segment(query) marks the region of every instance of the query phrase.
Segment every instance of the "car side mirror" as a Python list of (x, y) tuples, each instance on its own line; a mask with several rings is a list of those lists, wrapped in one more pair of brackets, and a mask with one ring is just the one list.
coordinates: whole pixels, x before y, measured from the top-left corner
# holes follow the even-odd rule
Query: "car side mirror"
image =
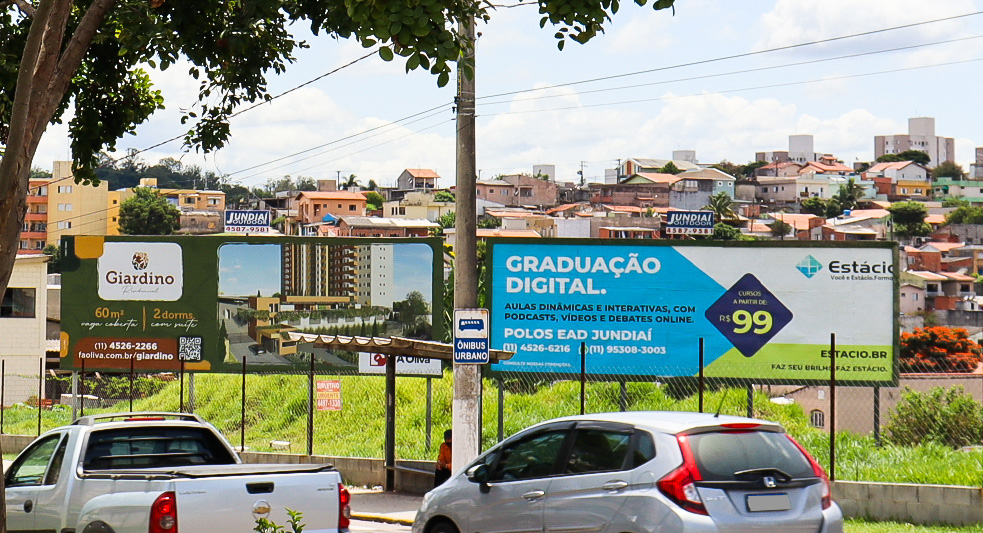
[(488, 482), (489, 473), (488, 472), (488, 468), (486, 464), (476, 464), (467, 469), (466, 476), (470, 482), (479, 484), (479, 488), (482, 493), (487, 493), (490, 489)]

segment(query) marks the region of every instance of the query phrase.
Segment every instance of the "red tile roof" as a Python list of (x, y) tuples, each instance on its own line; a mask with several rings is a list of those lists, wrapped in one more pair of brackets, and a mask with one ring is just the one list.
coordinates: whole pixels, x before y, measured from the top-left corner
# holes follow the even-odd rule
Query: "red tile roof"
[(434, 170), (430, 169), (406, 169), (403, 171), (407, 172), (414, 177), (421, 178), (438, 178), (440, 177)]

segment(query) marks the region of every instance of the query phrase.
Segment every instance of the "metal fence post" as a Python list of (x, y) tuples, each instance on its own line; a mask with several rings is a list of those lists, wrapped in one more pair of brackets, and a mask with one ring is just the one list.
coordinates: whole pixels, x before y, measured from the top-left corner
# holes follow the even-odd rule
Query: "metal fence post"
[(134, 390), (134, 379), (135, 361), (135, 357), (131, 357), (130, 371), (129, 376), (129, 410), (132, 414), (133, 410)]
[(753, 402), (754, 384), (748, 384), (747, 387), (747, 414), (746, 412), (748, 418), (753, 418)]
[(81, 369), (79, 377), (79, 391), (77, 400), (79, 401), (79, 415), (80, 417), (84, 416), (85, 405), (84, 404), (84, 386), (85, 364), (85, 359), (81, 357)]
[(79, 376), (77, 371), (72, 371), (72, 381), (71, 385), (73, 402), (72, 400), (72, 420), (76, 420), (78, 413), (78, 407), (80, 402), (79, 389)]
[(620, 395), (619, 400), (619, 407), (621, 412), (627, 411), (628, 402), (627, 383), (624, 379), (619, 380)]
[(504, 439), (504, 384), (500, 375), (497, 379), (498, 391), (498, 422), (497, 441), (500, 442)]
[(180, 370), (179, 375), (180, 381), (179, 404), (179, 412), (184, 412), (184, 379), (185, 361), (182, 359), (180, 362)]
[(426, 407), (425, 434), (426, 432), (425, 441), (425, 447), (428, 453), (430, 452), (432, 444), (432, 378), (428, 376), (426, 379)]
[(4, 410), (5, 400), (4, 398), (6, 378), (5, 371), (5, 360), (0, 360), (0, 434), (3, 434)]
[(37, 434), (41, 435), (42, 408), (42, 404), (44, 381), (44, 357), (41, 357), (39, 361), (39, 372), (38, 399), (37, 403), (38, 411), (37, 430)]
[(699, 412), (704, 413), (704, 395), (705, 387), (704, 364), (704, 339), (702, 336), (699, 340), (699, 349), (698, 358), (699, 362), (698, 383), (698, 394)]
[(246, 356), (243, 356), (242, 361), (242, 371), (241, 394), (241, 413), (240, 442), (240, 453), (245, 452), (245, 424), (246, 402)]
[(829, 446), (830, 458), (829, 478), (831, 482), (835, 480), (835, 443), (836, 421), (835, 401), (836, 397), (836, 366), (835, 333), (831, 333), (830, 338), (830, 419), (830, 442)]
[(881, 446), (880, 427), (880, 386), (873, 386), (873, 423), (875, 446), (879, 447)]
[(307, 455), (312, 457), (313, 453), (314, 416), (315, 402), (315, 357), (313, 351), (309, 354), (310, 358), (310, 364), (308, 376), (309, 395), (307, 408), (308, 412), (307, 443)]
[(585, 415), (585, 394), (586, 374), (585, 370), (586, 362), (586, 343), (582, 341), (580, 351), (581, 358), (580, 379), (580, 414)]

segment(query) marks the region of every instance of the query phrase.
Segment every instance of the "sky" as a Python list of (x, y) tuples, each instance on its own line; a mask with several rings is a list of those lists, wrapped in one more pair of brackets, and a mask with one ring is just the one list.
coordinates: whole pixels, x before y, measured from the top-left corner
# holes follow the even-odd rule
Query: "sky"
[[(813, 134), (816, 153), (831, 153), (847, 163), (873, 160), (873, 136), (906, 133), (909, 117), (935, 117), (937, 135), (956, 138), (956, 161), (968, 171), (977, 146), (983, 146), (983, 111), (978, 94), (983, 83), (983, 13), (930, 24), (925, 22), (983, 11), (983, 0), (864, 0), (743, 0), (739, 2), (676, 0), (675, 14), (625, 2), (602, 34), (583, 45), (571, 42), (559, 52), (550, 26), (540, 29), (535, 5), (496, 9), (489, 24), (479, 23), (476, 61), (477, 113), (477, 165), (480, 179), (532, 170), (533, 164), (556, 164), (558, 181), (576, 181), (581, 169), (588, 181), (603, 181), (604, 172), (626, 158), (669, 158), (674, 150), (695, 150), (700, 163), (752, 161), (756, 151), (788, 150), (788, 135)], [(453, 85), (438, 89), (435, 76), (423, 71), (406, 72), (400, 58), (389, 64), (374, 55), (233, 118), (229, 145), (211, 154), (199, 154), (174, 141), (139, 154), (146, 164), (168, 156), (226, 177), (227, 181), (254, 187), (286, 175), (328, 179), (355, 174), (362, 181), (390, 187), (404, 168), (431, 168), (441, 176), (437, 186), (452, 187), (455, 177)], [(196, 102), (197, 84), (180, 64), (152, 75), (168, 106), (117, 144), (121, 154), (130, 148), (142, 150), (183, 133), (180, 110)], [(313, 36), (296, 26), (295, 34), (311, 43), (283, 75), (270, 80), (271, 95), (282, 94), (360, 57), (368, 51), (352, 41)], [(51, 126), (43, 139), (33, 166), (50, 169), (52, 161), (68, 158), (68, 142), (64, 126)], [(793, 45), (864, 33), (869, 34), (801, 47)]]
[[(253, 296), (259, 291), (265, 297), (281, 291), (282, 269), (282, 256), (280, 244), (225, 244), (219, 248), (219, 294), (226, 296)], [(397, 300), (403, 300), (409, 292), (419, 291), (427, 302), (432, 301), (433, 253), (431, 247), (421, 243), (394, 245), (394, 284), (396, 288), (393, 296)]]

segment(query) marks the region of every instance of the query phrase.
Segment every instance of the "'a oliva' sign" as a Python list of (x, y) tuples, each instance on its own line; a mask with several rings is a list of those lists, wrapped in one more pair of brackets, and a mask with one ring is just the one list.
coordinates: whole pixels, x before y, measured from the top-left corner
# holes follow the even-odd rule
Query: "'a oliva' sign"
[(182, 249), (177, 243), (153, 243), (107, 242), (104, 246), (104, 252), (98, 261), (99, 287), (99, 297), (105, 300), (130, 300), (175, 301), (181, 298), (183, 291)]

